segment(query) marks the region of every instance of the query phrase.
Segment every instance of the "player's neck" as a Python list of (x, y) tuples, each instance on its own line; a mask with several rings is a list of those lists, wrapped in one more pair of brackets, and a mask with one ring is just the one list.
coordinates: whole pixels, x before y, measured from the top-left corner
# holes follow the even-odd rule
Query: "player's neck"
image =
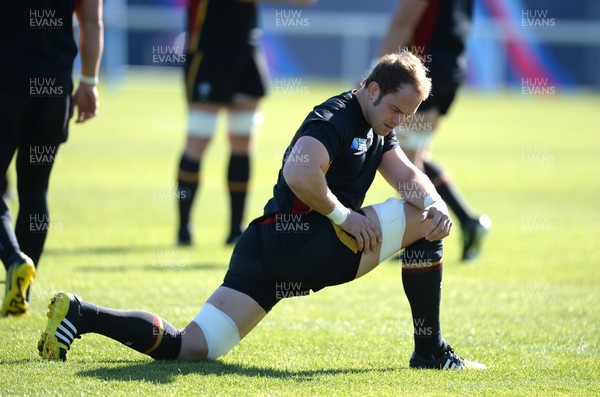
[(356, 97), (358, 101), (362, 111), (363, 116), (370, 125), (370, 121), (367, 115), (368, 93), (366, 87), (362, 87), (356, 90), (353, 90), (353, 93)]

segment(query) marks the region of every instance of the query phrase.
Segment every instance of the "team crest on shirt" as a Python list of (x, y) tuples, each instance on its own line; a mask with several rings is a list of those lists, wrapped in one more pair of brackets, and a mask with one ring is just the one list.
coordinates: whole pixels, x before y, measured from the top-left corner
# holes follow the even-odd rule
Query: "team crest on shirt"
[(352, 142), (350, 148), (355, 151), (354, 155), (358, 156), (366, 153), (369, 148), (373, 142), (373, 131), (369, 130), (366, 138), (355, 137)]

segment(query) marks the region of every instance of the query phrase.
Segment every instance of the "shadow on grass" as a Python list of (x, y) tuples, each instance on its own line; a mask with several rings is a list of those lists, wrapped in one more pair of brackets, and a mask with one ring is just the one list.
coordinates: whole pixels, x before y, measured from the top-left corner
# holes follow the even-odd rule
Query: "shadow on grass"
[(151, 245), (143, 246), (129, 245), (127, 246), (87, 247), (67, 248), (61, 248), (47, 249), (43, 254), (50, 256), (54, 255), (58, 256), (63, 255), (104, 255), (123, 254), (152, 253), (153, 261), (149, 264), (140, 266), (138, 265), (133, 266), (111, 263), (100, 265), (83, 265), (78, 267), (77, 271), (82, 273), (107, 272), (124, 272), (133, 270), (140, 271), (179, 271), (202, 270), (217, 270), (221, 269), (225, 271), (227, 268), (227, 263), (201, 263), (185, 264), (181, 255), (182, 252), (189, 249), (189, 247), (178, 247), (171, 245)]
[(341, 368), (306, 370), (294, 370), (258, 367), (224, 363), (216, 361), (196, 362), (172, 361), (158, 361), (114, 367), (115, 366), (79, 371), (76, 375), (104, 380), (123, 381), (144, 381), (163, 384), (173, 382), (177, 376), (191, 374), (224, 376), (233, 375), (251, 377), (263, 377), (294, 380), (299, 381), (309, 381), (322, 376), (342, 374), (363, 374), (373, 372), (387, 372), (403, 370), (401, 367), (365, 368)]
[(222, 269), (224, 274), (227, 269), (227, 263), (209, 263), (181, 264), (175, 263), (173, 264), (152, 264), (131, 266), (118, 264), (94, 265), (84, 265), (77, 268), (76, 271), (83, 273), (105, 273), (109, 272), (113, 273), (134, 271), (163, 271), (168, 272), (198, 270), (217, 270)]
[(184, 251), (194, 249), (194, 247), (178, 246), (171, 244), (158, 244), (154, 245), (124, 245), (120, 246), (116, 245), (112, 246), (104, 246), (62, 247), (46, 248), (44, 251), (44, 256), (78, 255), (110, 255), (115, 254), (138, 253), (164, 251)]

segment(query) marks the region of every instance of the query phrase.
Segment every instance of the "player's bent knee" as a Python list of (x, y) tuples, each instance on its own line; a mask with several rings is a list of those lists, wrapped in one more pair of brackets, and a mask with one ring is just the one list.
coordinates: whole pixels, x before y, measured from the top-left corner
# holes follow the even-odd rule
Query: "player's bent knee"
[(192, 136), (202, 138), (211, 138), (216, 130), (217, 120), (217, 113), (203, 110), (190, 109), (188, 113), (188, 121), (187, 130), (189, 135)]
[(230, 110), (227, 114), (227, 119), (228, 129), (231, 135), (242, 136), (250, 136), (254, 134), (262, 121), (262, 113), (251, 110)]
[(385, 202), (373, 205), (372, 207), (375, 211), (379, 219), (382, 233), (382, 244), (379, 259), (379, 264), (394, 255), (400, 249), (405, 231), (406, 227), (406, 218), (404, 208), (405, 201), (394, 198), (388, 198)]
[(240, 337), (238, 329), (234, 321), (225, 313), (207, 302), (193, 320), (201, 329), (205, 337), (208, 348), (207, 359), (215, 359), (224, 355), (240, 342)]

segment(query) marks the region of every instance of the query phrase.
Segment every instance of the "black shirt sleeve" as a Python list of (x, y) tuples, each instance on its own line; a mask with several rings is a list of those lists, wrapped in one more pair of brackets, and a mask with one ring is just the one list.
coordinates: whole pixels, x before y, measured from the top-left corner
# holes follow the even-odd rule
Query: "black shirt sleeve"
[(332, 161), (348, 144), (344, 136), (335, 129), (332, 125), (327, 122), (323, 122), (315, 121), (307, 125), (301, 135), (302, 136), (309, 136), (315, 138), (324, 145), (329, 155), (329, 160)]
[(392, 131), (391, 133), (384, 137), (384, 144), (383, 151), (384, 153), (390, 150), (400, 147), (395, 131)]

